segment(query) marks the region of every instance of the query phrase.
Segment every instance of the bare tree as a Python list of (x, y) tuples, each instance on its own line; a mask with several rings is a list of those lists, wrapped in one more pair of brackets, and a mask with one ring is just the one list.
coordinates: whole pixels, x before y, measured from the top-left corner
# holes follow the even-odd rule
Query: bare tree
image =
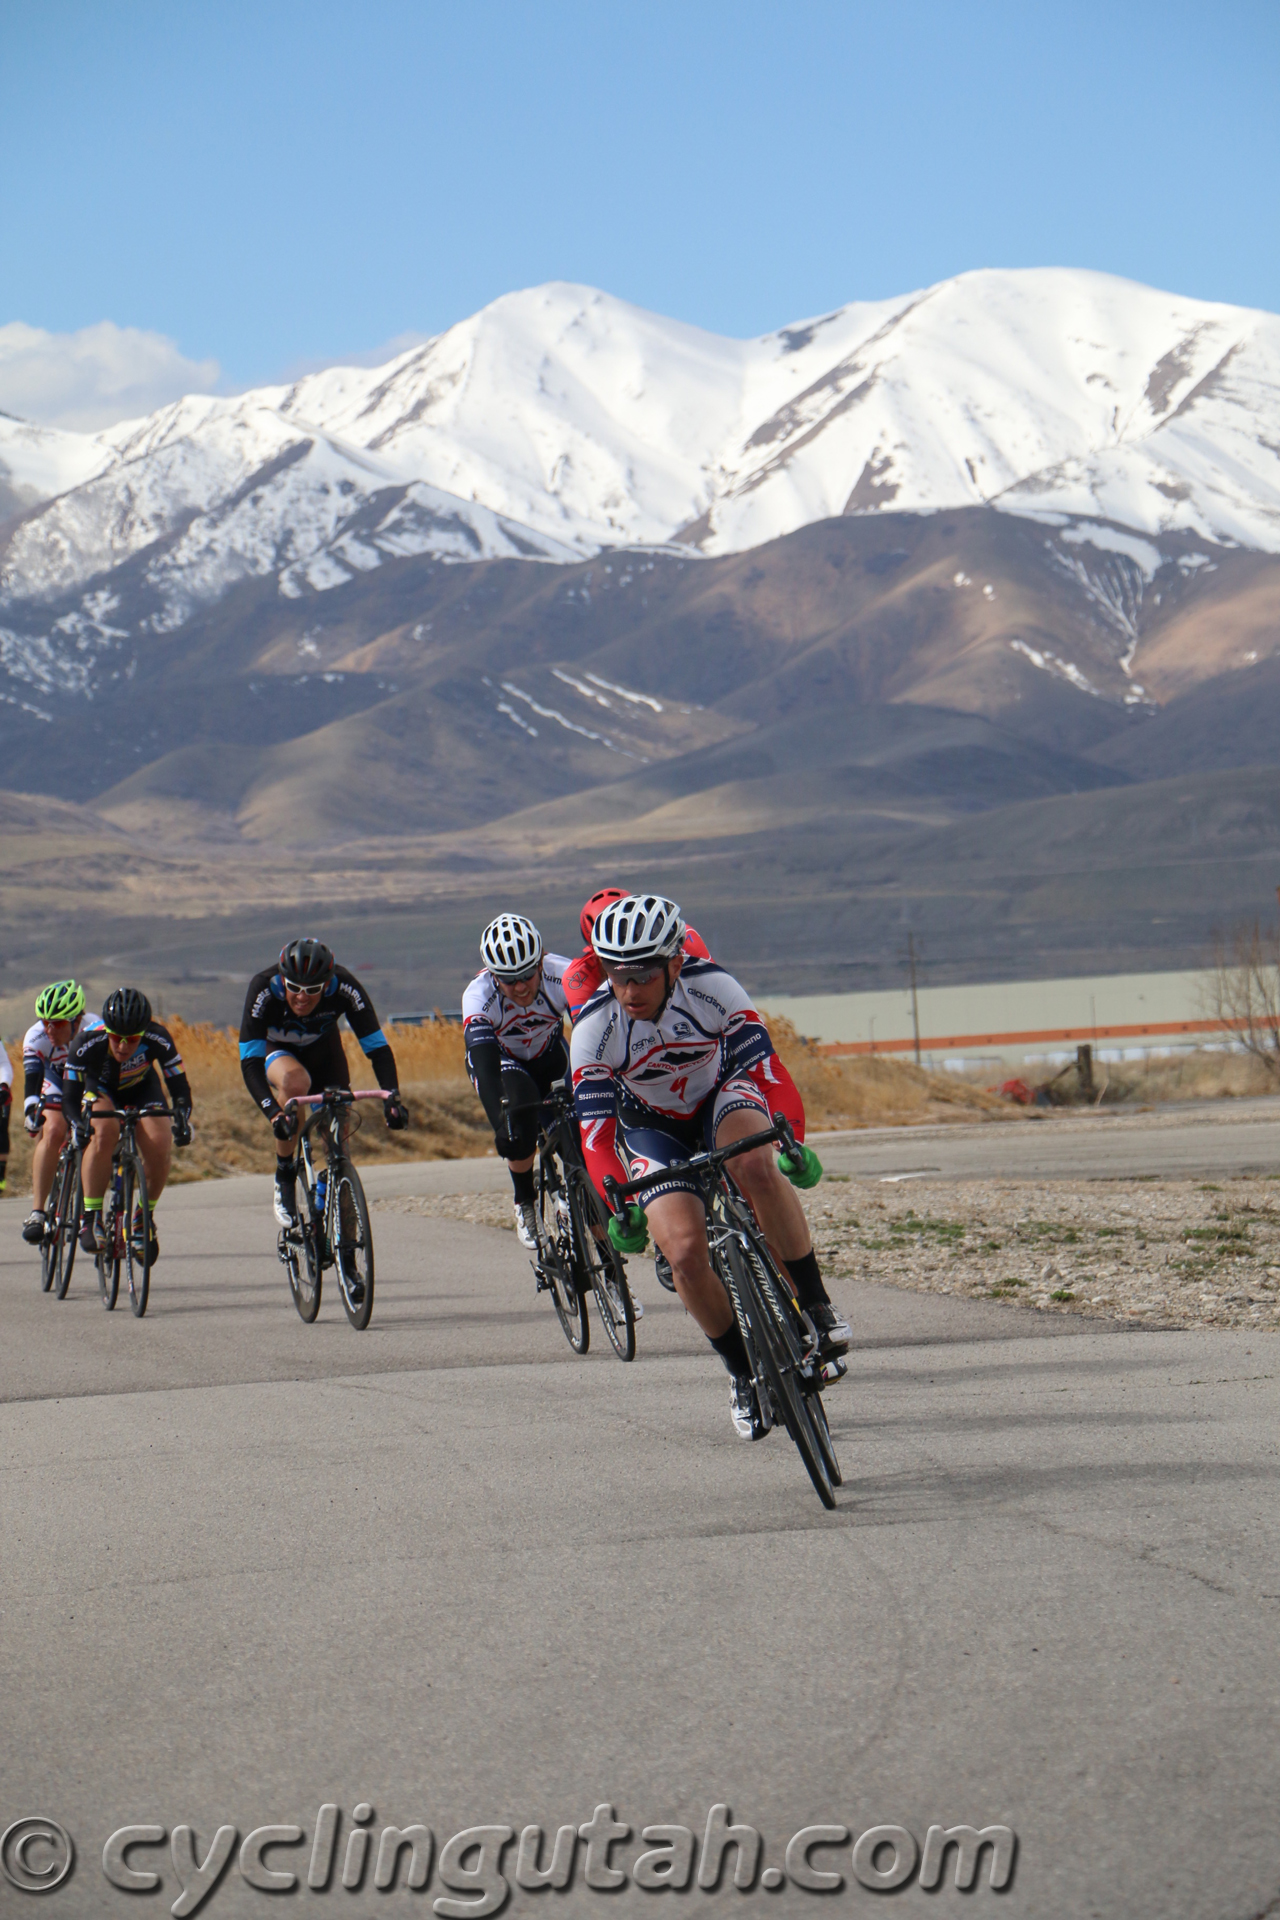
[(1234, 1034), (1240, 1046), (1280, 1080), (1280, 928), (1262, 930), (1258, 922), (1239, 926), (1216, 940), (1214, 967), (1206, 979), (1204, 997), (1208, 1015)]

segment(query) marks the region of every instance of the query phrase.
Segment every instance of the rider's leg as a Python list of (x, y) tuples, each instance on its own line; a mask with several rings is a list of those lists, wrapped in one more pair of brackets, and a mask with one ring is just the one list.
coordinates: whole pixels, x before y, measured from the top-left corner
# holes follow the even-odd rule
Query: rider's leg
[(10, 1135), (9, 1130), (12, 1100), (11, 1089), (7, 1083), (0, 1083), (0, 1195), (7, 1191), (7, 1166), (10, 1149)]
[[(823, 1281), (804, 1212), (796, 1193), (781, 1173), (770, 1145), (736, 1157), (726, 1169), (749, 1203), (776, 1258), (783, 1263), (800, 1306), (810, 1314), (821, 1338), (821, 1351), (825, 1359), (834, 1359), (846, 1352), (852, 1337), (847, 1319), (833, 1307)], [(723, 1107), (735, 1094), (721, 1090), (721, 1112), (715, 1130), (716, 1145), (722, 1147), (761, 1130), (768, 1120), (763, 1111), (751, 1105)]]
[[(282, 1106), (291, 1098), (297, 1098), (312, 1091), (311, 1079), (306, 1067), (292, 1055), (280, 1051), (269, 1058), (266, 1069), (268, 1083), (278, 1103)], [(293, 1161), (297, 1132), (285, 1141), (277, 1138), (275, 1143), (278, 1161)]]
[(705, 1210), (699, 1197), (686, 1191), (676, 1191), (645, 1201), (646, 1216), (653, 1236), (670, 1263), (679, 1299), (704, 1333), (711, 1339), (724, 1335), (733, 1324), (733, 1313), (723, 1286), (711, 1266), (708, 1249)]
[[(773, 1148), (767, 1145), (736, 1157), (725, 1169), (749, 1202), (765, 1237), (787, 1265), (812, 1253), (812, 1242), (807, 1221), (796, 1193), (778, 1169)], [(755, 1107), (740, 1107), (723, 1114), (716, 1127), (715, 1144), (720, 1148), (759, 1132), (770, 1124), (766, 1115)]]
[[(92, 1137), (82, 1156), (81, 1175), (86, 1211), (100, 1210), (109, 1180), (112, 1156), (119, 1134), (119, 1126), (114, 1124), (95, 1124), (92, 1130)], [(114, 1113), (114, 1105), (110, 1097), (104, 1094), (97, 1097), (89, 1110), (95, 1115)]]
[(149, 1205), (154, 1208), (167, 1183), (172, 1157), (172, 1126), (167, 1119), (157, 1116), (144, 1119), (138, 1123), (138, 1142), (147, 1182)]
[(67, 1136), (66, 1123), (60, 1107), (46, 1105), (43, 1112), (43, 1124), (34, 1146), (32, 1174), (33, 1205), (36, 1210), (44, 1210), (51, 1190), (58, 1159)]

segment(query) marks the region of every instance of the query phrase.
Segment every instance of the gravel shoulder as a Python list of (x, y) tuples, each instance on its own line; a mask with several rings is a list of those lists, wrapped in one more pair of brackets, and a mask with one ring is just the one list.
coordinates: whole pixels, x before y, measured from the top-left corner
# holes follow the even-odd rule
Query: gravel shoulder
[[(802, 1199), (824, 1273), (835, 1290), (842, 1279), (1021, 1306), (1048, 1313), (1175, 1328), (1280, 1328), (1280, 1176), (1241, 1175), (1213, 1182), (1155, 1178), (1069, 1181), (827, 1177)], [(511, 1230), (511, 1198), (504, 1193), (385, 1197), (375, 1207)], [(641, 1274), (649, 1256), (633, 1263)]]

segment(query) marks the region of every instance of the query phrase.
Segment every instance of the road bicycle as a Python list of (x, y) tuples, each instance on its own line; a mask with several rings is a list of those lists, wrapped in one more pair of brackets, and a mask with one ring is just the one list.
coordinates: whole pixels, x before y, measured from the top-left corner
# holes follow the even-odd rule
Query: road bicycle
[[(354, 1110), (355, 1102), (395, 1097), (385, 1092), (330, 1088), (321, 1093), (294, 1096), (285, 1103), (285, 1111), (309, 1104), (314, 1110), (301, 1127), (297, 1151), (296, 1212), (294, 1224), (279, 1231), (278, 1256), (285, 1267), (294, 1304), (304, 1323), (314, 1323), (320, 1308), (324, 1270), (334, 1268), (346, 1317), (357, 1331), (369, 1326), (374, 1296), (374, 1256), (370, 1217), (362, 1184), (346, 1144), (359, 1127), (361, 1118)], [(317, 1170), (317, 1143), (323, 1151), (322, 1162)]]
[(112, 1312), (116, 1306), (122, 1269), (126, 1276), (130, 1304), (135, 1317), (141, 1318), (147, 1309), (152, 1258), (152, 1220), (144, 1165), (135, 1134), (140, 1120), (151, 1117), (174, 1118), (173, 1110), (165, 1103), (153, 1103), (134, 1108), (122, 1108), (83, 1116), (89, 1124), (111, 1123), (120, 1127), (101, 1213), (101, 1234), (96, 1259), (100, 1296), (105, 1309)]
[[(547, 1290), (571, 1349), (580, 1355), (588, 1352), (590, 1335), (587, 1301), (594, 1296), (601, 1324), (616, 1356), (625, 1362), (634, 1359), (636, 1316), (623, 1258), (607, 1238), (608, 1215), (586, 1171), (571, 1090), (557, 1083), (538, 1106), (539, 1129), (535, 1170), (535, 1221), (538, 1243), (534, 1264), (539, 1290)], [(503, 1111), (516, 1111), (508, 1096), (503, 1095)]]
[(70, 1281), (78, 1243), (77, 1236), (82, 1206), (82, 1192), (80, 1178), (80, 1151), (69, 1131), (60, 1152), (46, 1206), (46, 1225), (40, 1247), (41, 1263), (41, 1290), (47, 1292), (52, 1287), (58, 1300), (65, 1298)]
[(824, 1379), (818, 1330), (795, 1297), (792, 1282), (771, 1251), (751, 1209), (726, 1172), (727, 1164), (739, 1155), (770, 1144), (780, 1144), (789, 1158), (800, 1153), (786, 1117), (776, 1113), (771, 1128), (625, 1184), (606, 1176), (605, 1185), (611, 1207), (620, 1219), (626, 1217), (626, 1203), (677, 1173), (693, 1180), (707, 1208), (709, 1249), (712, 1265), (724, 1285), (750, 1361), (760, 1414), (766, 1428), (785, 1425), (824, 1507), (836, 1506), (834, 1488), (843, 1482), (822, 1399)]

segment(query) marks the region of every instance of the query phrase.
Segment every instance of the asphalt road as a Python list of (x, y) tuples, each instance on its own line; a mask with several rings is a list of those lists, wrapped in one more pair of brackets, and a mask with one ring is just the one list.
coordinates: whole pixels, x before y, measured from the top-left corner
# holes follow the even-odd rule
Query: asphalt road
[[(513, 1829), (583, 1825), (606, 1802), (633, 1833), (610, 1856), (630, 1876), (638, 1855), (699, 1841), (714, 1803), (758, 1831), (777, 1890), (729, 1885), (674, 1895), (679, 1908), (828, 1913), (1002, 1912), (1051, 1919), (1251, 1920), (1280, 1899), (1276, 1718), (1280, 1676), (1280, 1348), (1264, 1333), (1142, 1333), (864, 1285), (846, 1297), (859, 1339), (847, 1380), (827, 1396), (846, 1479), (836, 1513), (822, 1511), (784, 1435), (748, 1448), (731, 1432), (723, 1374), (678, 1307), (635, 1265), (646, 1308), (637, 1363), (571, 1355), (511, 1233), (376, 1208), (378, 1289), (373, 1326), (357, 1336), (330, 1299), (309, 1329), (289, 1304), (262, 1180), (175, 1189), (159, 1210), (163, 1251), (146, 1320), (103, 1313), (84, 1267), (63, 1304), (39, 1293), (17, 1201), (0, 1203), (2, 1539), (0, 1825), (47, 1815), (75, 1837), (74, 1873), (38, 1898), (0, 1882), (3, 1915), (151, 1916), (180, 1902), (183, 1825), (194, 1826), (201, 1861), (222, 1827), (228, 1863), (201, 1914), (368, 1916), (496, 1911), (439, 1850), (466, 1828)], [(957, 1893), (952, 1850), (940, 1891), (868, 1892), (854, 1877), (851, 1840), (882, 1824), (924, 1840), (933, 1824), (1007, 1825), (1019, 1842), (1011, 1888)], [(1034, 1125), (826, 1143), (832, 1168), (872, 1178), (976, 1151), (999, 1161), (1069, 1137)], [(653, 1907), (653, 1891), (588, 1886), (584, 1840), (569, 1890), (522, 1890), (514, 1840), (501, 1851), (513, 1915), (633, 1914)], [(383, 1828), (429, 1826), (437, 1852), (424, 1890), (373, 1886)], [(503, 1177), (490, 1162), (372, 1172), (371, 1192), (461, 1190)], [(162, 1876), (157, 1894), (116, 1889), (103, 1877), (103, 1843), (129, 1825), (164, 1830), (126, 1863)], [(263, 1861), (305, 1882), (293, 1891), (254, 1890), (239, 1862), (245, 1836), (268, 1825), (302, 1830)], [(811, 1825), (849, 1831), (850, 1842), (818, 1845), (811, 1866), (844, 1877), (836, 1893), (807, 1890), (791, 1836)], [(341, 1809), (329, 1891), (305, 1886), (322, 1804)], [(360, 1890), (341, 1884), (356, 1809), (375, 1835)], [(1145, 1127), (1124, 1136), (1138, 1171), (1159, 1133), (1213, 1132), (1216, 1155), (1229, 1129)], [(1119, 1134), (1100, 1122), (1092, 1164), (1114, 1175)], [(1271, 1138), (1263, 1122), (1244, 1122), (1237, 1159)]]

